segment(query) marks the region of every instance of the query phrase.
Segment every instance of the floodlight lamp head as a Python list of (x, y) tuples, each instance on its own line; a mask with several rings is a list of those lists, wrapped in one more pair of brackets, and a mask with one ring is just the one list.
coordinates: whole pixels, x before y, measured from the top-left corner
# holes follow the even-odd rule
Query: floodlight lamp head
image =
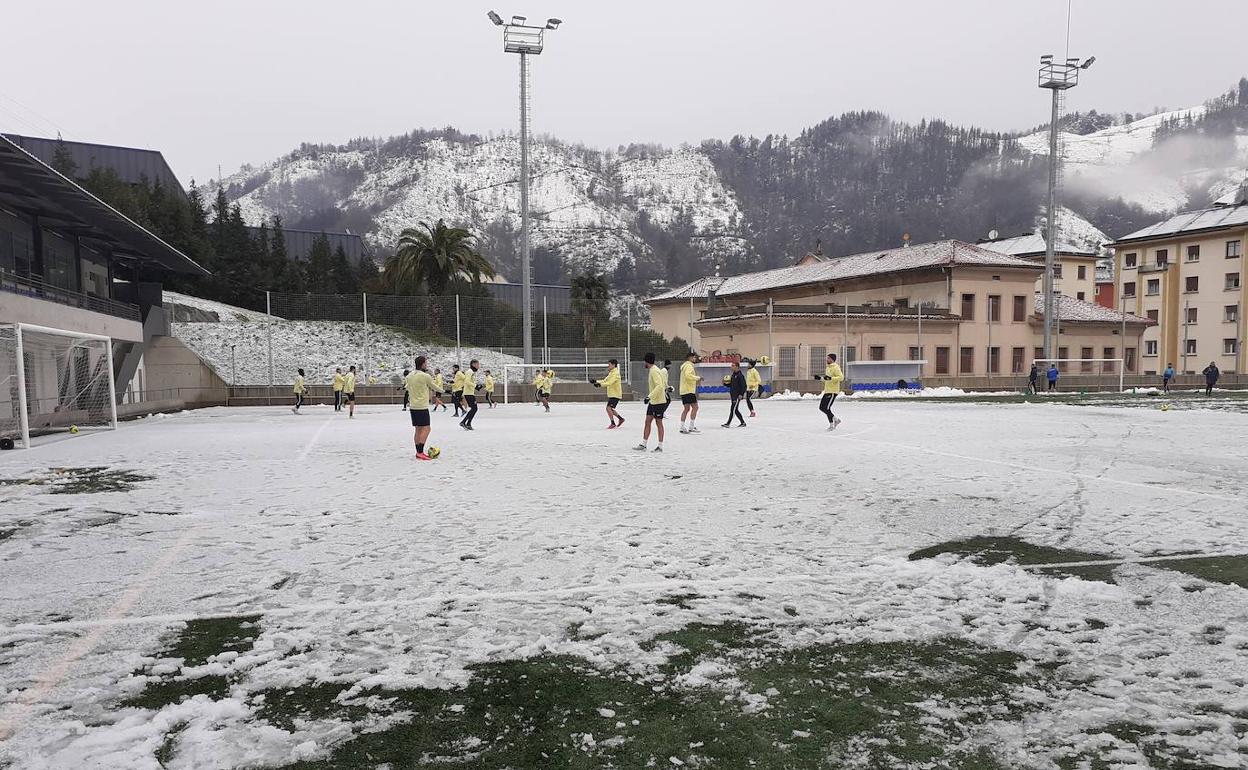
[(1090, 56), (1080, 67), (1085, 70), (1089, 69), (1096, 60), (1096, 56)]
[(500, 26), (504, 24), (503, 19), (494, 11), (492, 10), (487, 13), (488, 18), (496, 25)]
[(546, 29), (554, 30), (558, 28), (562, 23), (561, 19), (555, 18), (549, 18), (546, 23)]
[(1049, 62), (1054, 58), (1052, 54), (1041, 55), (1040, 60), (1043, 64)]
[(511, 23), (515, 25), (523, 25), (527, 21), (527, 17), (516, 15), (511, 16)]

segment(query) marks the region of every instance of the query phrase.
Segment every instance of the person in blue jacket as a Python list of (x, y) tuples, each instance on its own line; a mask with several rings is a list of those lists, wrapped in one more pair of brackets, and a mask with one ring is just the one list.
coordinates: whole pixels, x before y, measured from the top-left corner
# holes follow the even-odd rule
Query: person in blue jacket
[(1172, 364), (1168, 364), (1162, 375), (1163, 379), (1163, 392), (1169, 393), (1170, 387), (1170, 383), (1175, 376), (1175, 371)]
[(1056, 389), (1059, 376), (1059, 371), (1056, 364), (1051, 364), (1046, 373), (1047, 383), (1047, 392), (1054, 392)]

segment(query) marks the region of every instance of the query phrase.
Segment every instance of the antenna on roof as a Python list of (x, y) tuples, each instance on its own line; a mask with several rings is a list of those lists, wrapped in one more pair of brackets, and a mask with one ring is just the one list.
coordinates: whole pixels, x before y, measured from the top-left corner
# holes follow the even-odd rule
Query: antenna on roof
[(905, 232), (902, 237), (903, 241), (903, 248), (909, 247), (911, 239), (911, 235), (907, 232)]
[(988, 237), (988, 241), (996, 241), (999, 237), (999, 231), (995, 229), (989, 230)]
[(816, 238), (815, 243), (813, 254), (816, 256), (822, 256), (821, 242), (821, 238)]

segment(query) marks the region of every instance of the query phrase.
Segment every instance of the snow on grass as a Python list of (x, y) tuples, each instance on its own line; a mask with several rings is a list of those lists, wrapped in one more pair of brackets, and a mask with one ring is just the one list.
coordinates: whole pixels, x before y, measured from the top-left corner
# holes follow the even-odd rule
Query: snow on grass
[[(0, 481), (42, 478), (49, 468), (101, 468), (143, 475), (125, 489), (55, 494), (44, 484), (0, 482), (0, 558), (5, 576), (0, 621), (0, 760), (18, 768), (296, 767), (459, 766), (608, 766), (777, 767), (810, 766), (831, 757), (841, 766), (1011, 767), (1096, 766), (1180, 756), (1193, 767), (1242, 767), (1248, 723), (1248, 618), (1234, 556), (1207, 580), (1175, 561), (1129, 563), (1155, 555), (1247, 553), (1248, 414), (909, 401), (850, 400), (837, 410), (845, 424), (830, 434), (813, 403), (761, 401), (748, 429), (669, 435), (663, 455), (634, 453), (643, 406), (625, 404), (626, 429), (602, 431), (600, 404), (557, 404), (549, 415), (526, 404), (481, 411), (471, 434), (437, 413), (431, 442), (444, 450), (437, 462), (413, 462), (410, 423), (396, 407), (363, 407), (353, 421), (325, 410), (296, 417), (284, 408), (202, 409), (0, 456)], [(1078, 577), (1036, 565), (1088, 555), (1127, 560)], [(956, 544), (974, 542), (999, 553), (983, 560)]]
[(270, 317), (262, 312), (255, 311), (223, 303), (166, 290), (163, 294), (163, 303), (174, 315), (174, 321), (184, 319), (186, 314), (179, 314), (179, 306), (192, 309), (205, 314), (215, 314), (218, 321), (225, 322), (265, 321)]

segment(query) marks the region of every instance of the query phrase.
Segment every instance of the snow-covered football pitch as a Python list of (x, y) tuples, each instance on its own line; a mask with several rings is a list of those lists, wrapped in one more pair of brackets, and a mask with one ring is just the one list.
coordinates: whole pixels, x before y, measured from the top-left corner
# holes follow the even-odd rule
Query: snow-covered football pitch
[(895, 401), (838, 403), (842, 426), (829, 434), (814, 401), (762, 401), (748, 429), (720, 429), (726, 403), (705, 403), (697, 435), (668, 434), (665, 454), (637, 453), (642, 406), (625, 404), (626, 427), (608, 432), (601, 405), (556, 404), (550, 415), (527, 403), (480, 411), (473, 433), (459, 431), (449, 413), (434, 415), (435, 462), (414, 461), (408, 417), (398, 407), (364, 406), (352, 421), (326, 407), (212, 409), (151, 418), (0, 457), (0, 768), (772, 768), (841, 767), (1074, 768), (1248, 767), (1248, 415), (1235, 410)]

